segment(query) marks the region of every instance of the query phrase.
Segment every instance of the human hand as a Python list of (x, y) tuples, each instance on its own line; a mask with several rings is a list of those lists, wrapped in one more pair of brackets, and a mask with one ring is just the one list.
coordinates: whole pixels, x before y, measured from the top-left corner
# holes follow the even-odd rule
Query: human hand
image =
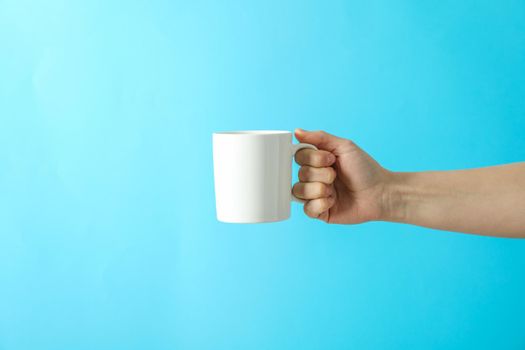
[(351, 141), (321, 131), (309, 132), (298, 128), (294, 134), (299, 141), (317, 146), (318, 150), (303, 149), (296, 153), (296, 162), (301, 165), (299, 173), (299, 182), (295, 184), (292, 190), (294, 195), (305, 200), (304, 211), (309, 217), (317, 218), (329, 223), (352, 224), (375, 220), (407, 223), (437, 229), (501, 237), (525, 238), (525, 162), (473, 169), (446, 171), (392, 172), (382, 167), (371, 157)]
[(350, 140), (340, 138), (322, 131), (311, 132), (296, 128), (295, 136), (301, 142), (315, 145), (320, 150), (306, 149), (300, 150), (296, 155), (295, 160), (301, 167), (299, 171), (299, 182), (293, 186), (293, 193), (296, 197), (306, 200), (304, 211), (309, 217), (317, 218), (329, 223), (352, 224), (375, 220), (381, 220), (384, 214), (385, 188), (391, 173), (382, 167), (371, 157)]

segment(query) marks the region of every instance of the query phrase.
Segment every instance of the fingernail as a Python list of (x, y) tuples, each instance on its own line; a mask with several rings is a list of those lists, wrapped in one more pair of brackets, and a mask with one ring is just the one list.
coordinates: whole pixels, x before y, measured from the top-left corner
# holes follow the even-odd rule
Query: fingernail
[(334, 154), (330, 153), (328, 157), (330, 163), (331, 163), (335, 162), (336, 158)]

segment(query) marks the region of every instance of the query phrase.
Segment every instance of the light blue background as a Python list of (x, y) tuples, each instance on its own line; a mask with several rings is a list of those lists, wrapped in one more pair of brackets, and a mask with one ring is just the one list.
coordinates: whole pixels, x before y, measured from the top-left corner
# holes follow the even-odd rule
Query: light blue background
[(375, 223), (353, 226), (330, 226), (308, 219), (295, 204), (292, 219), (280, 223), (260, 225), (226, 225), (215, 221), (210, 133), (230, 129), (322, 129), (353, 139), (391, 170), (449, 169), (490, 165), (525, 160), (525, 3), (521, 1), (181, 1), (153, 0), (116, 1), (0, 0), (0, 350), (53, 349), (525, 349), (525, 242), (455, 234), (397, 224)]

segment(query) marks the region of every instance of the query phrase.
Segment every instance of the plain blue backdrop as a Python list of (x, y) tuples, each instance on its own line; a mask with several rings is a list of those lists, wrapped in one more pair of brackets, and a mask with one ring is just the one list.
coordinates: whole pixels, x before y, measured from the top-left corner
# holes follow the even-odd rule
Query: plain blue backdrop
[(289, 221), (260, 225), (227, 225), (215, 220), (210, 133), (230, 129), (322, 129), (354, 140), (390, 169), (409, 171), (476, 167), (525, 160), (525, 3), (521, 1), (292, 1), (0, 0), (0, 350), (114, 349), (525, 349), (525, 241), (469, 236), (397, 224), (373, 223), (356, 226), (330, 226), (307, 218), (296, 203)]

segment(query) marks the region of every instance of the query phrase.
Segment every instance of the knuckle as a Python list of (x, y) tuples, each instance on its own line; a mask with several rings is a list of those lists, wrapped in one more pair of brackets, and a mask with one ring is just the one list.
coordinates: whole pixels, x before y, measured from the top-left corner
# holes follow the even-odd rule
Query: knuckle
[(327, 199), (325, 198), (320, 198), (319, 200), (318, 198), (317, 209), (319, 212), (323, 212), (327, 207)]
[(324, 164), (326, 157), (323, 153), (319, 152), (317, 152), (312, 155), (312, 163), (317, 164), (315, 165), (320, 165)]
[(320, 196), (328, 194), (327, 193), (327, 186), (321, 183), (315, 183), (315, 189), (314, 191), (316, 195), (320, 195)]
[(309, 178), (311, 171), (309, 167), (307, 166), (302, 166), (299, 170), (298, 176), (300, 181), (305, 181)]
[(312, 218), (317, 218), (318, 215), (317, 214), (313, 209), (311, 205), (311, 203), (310, 201), (305, 204), (303, 209), (305, 214), (309, 217)]
[(328, 167), (328, 181), (329, 183), (333, 183), (335, 181), (337, 174), (334, 168), (330, 167)]
[(345, 145), (348, 147), (355, 147), (356, 145), (352, 140), (348, 139), (345, 140)]
[(326, 210), (330, 209), (333, 203), (333, 198), (331, 197), (325, 197), (327, 198), (323, 198), (323, 209)]

